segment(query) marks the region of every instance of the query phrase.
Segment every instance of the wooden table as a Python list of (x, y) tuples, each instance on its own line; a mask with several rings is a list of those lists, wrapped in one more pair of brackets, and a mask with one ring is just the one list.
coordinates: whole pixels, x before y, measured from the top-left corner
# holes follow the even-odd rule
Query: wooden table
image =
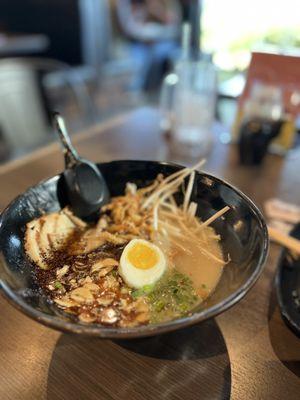
[[(7, 400), (21, 400), (49, 399), (54, 400), (119, 399), (233, 399), (237, 400), (280, 399), (300, 399), (300, 342), (281, 321), (273, 288), (273, 278), (280, 249), (272, 245), (266, 268), (257, 284), (240, 303), (215, 319), (188, 329), (158, 337), (129, 342), (120, 342), (78, 337), (60, 333), (44, 327), (24, 316), (1, 299), (0, 330), (0, 398)], [(124, 115), (92, 128), (74, 137), (74, 142), (82, 155), (96, 161), (122, 158), (143, 159), (164, 159), (168, 157), (159, 133), (157, 111), (146, 108)], [(228, 180), (248, 194), (260, 207), (267, 198), (275, 196), (291, 202), (300, 203), (300, 151), (293, 151), (284, 159), (270, 155), (262, 168), (246, 168), (238, 166), (235, 147), (223, 145), (217, 142), (206, 166), (207, 170)], [(63, 169), (62, 158), (57, 145), (53, 144), (32, 154), (25, 158), (0, 167), (0, 180), (1, 184), (0, 207), (4, 207), (11, 199), (30, 185)]]

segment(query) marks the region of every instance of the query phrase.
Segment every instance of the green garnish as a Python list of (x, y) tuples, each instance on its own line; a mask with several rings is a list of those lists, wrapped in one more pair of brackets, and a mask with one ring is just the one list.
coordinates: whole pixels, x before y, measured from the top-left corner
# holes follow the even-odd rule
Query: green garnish
[(56, 289), (62, 289), (63, 287), (63, 285), (59, 282), (58, 281), (54, 283), (55, 290)]
[(191, 280), (188, 276), (182, 274), (175, 270), (167, 273), (155, 286), (151, 285), (151, 290), (147, 287), (134, 291), (136, 298), (142, 295), (146, 297), (149, 303), (151, 312), (151, 322), (155, 323), (172, 319), (187, 314), (199, 301), (199, 297), (196, 293)]
[(133, 298), (137, 298), (142, 296), (146, 296), (151, 293), (154, 288), (154, 284), (150, 285), (146, 285), (139, 289), (134, 290), (131, 294)]
[(200, 285), (202, 286), (202, 288), (206, 289), (207, 287), (207, 285), (205, 284)]

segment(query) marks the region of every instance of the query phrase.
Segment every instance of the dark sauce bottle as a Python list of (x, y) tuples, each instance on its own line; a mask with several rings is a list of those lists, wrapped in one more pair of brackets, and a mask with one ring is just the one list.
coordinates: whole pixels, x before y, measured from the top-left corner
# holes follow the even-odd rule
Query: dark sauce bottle
[(240, 163), (246, 165), (260, 165), (267, 152), (270, 143), (275, 137), (279, 135), (281, 128), (284, 123), (284, 119), (274, 120), (256, 117), (258, 118), (252, 118), (243, 122), (240, 129), (240, 133), (238, 145), (239, 145), (239, 151)]

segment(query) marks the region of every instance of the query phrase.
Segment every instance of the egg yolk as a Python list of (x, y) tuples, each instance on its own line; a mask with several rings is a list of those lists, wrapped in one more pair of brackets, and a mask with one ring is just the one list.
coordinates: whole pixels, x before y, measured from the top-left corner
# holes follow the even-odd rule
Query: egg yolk
[(157, 253), (151, 247), (144, 244), (138, 243), (132, 248), (128, 251), (127, 258), (130, 263), (135, 267), (139, 269), (143, 269), (145, 270), (151, 268), (159, 261)]

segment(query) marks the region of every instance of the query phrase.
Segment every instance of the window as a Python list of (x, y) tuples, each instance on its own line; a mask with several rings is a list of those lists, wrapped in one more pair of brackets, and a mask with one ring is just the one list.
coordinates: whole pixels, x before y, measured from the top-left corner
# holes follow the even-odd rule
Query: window
[(274, 52), (284, 52), (290, 54), (300, 54), (300, 14), (299, 9), (300, 5), (299, 0), (286, 0), (282, 1), (266, 0), (203, 0), (202, 23), (202, 48), (204, 52), (212, 53), (214, 62), (221, 70), (228, 71), (238, 70), (242, 71), (246, 69), (249, 63), (251, 50)]

